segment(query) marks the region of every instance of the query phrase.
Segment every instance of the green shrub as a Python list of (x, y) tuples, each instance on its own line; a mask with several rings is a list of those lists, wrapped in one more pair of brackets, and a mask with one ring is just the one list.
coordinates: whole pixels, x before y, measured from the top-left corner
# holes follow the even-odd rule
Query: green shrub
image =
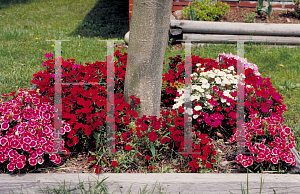
[[(230, 6), (226, 3), (223, 3), (219, 0), (216, 1), (214, 5), (211, 0), (203, 0), (200, 2), (192, 2), (191, 6), (186, 6), (188, 7), (183, 8), (182, 12), (185, 18), (186, 17), (191, 18), (195, 18), (196, 20), (205, 21), (213, 21), (218, 20), (223, 16), (230, 10)], [(190, 12), (196, 14), (193, 16), (191, 16)], [(192, 7), (192, 12), (190, 10)]]
[(299, 6), (300, 8), (299, 4), (299, 0), (295, 0), (294, 3), (295, 3), (295, 7), (294, 8), (296, 17), (300, 19), (300, 10)]

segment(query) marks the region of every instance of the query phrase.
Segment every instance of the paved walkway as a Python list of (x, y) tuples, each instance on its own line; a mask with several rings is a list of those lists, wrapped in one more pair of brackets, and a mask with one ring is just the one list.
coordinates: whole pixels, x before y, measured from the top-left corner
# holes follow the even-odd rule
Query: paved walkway
[[(0, 174), (0, 194), (13, 193), (8, 191), (10, 189), (15, 193), (21, 193), (21, 184), (23, 193), (44, 193), (38, 190), (47, 188), (47, 185), (50, 189), (59, 188), (59, 183), (63, 185), (65, 180), (66, 189), (70, 187), (71, 188), (78, 187), (79, 180), (84, 181), (85, 189), (88, 190), (88, 183), (89, 179), (93, 186), (97, 178), (100, 182), (105, 177), (109, 177), (104, 182), (107, 186), (109, 193), (128, 193), (130, 187), (132, 184), (131, 193), (135, 194), (139, 193), (139, 189), (142, 190), (147, 183), (148, 185), (146, 190), (151, 191), (156, 181), (157, 181), (156, 187), (153, 193), (159, 193), (158, 186), (161, 185), (162, 191), (164, 193), (180, 194), (193, 193), (199, 193), (208, 194), (212, 193), (221, 194), (230, 194), (230, 191), (235, 194), (241, 194), (241, 182), (245, 190), (247, 193), (247, 174), (237, 173), (219, 174), (177, 173), (160, 173), (134, 174), (118, 173), (89, 174), (81, 173), (83, 174), (32, 174), (16, 175)], [(252, 194), (259, 193), (261, 177), (261, 175), (264, 182), (263, 186), (262, 193), (266, 194), (270, 193), (274, 194), (273, 190), (268, 188), (273, 187), (277, 194), (284, 193), (288, 193), (293, 194), (300, 193), (300, 178), (299, 174), (249, 174), (249, 190)], [(81, 193), (81, 190), (74, 190), (70, 193)]]

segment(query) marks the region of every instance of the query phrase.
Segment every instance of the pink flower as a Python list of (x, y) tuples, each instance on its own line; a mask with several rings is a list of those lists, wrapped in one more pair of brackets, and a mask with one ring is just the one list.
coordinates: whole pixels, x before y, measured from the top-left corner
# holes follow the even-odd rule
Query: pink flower
[(37, 163), (37, 159), (33, 158), (29, 158), (28, 161), (29, 159), (29, 163), (31, 166), (35, 166)]
[(16, 165), (17, 169), (21, 169), (25, 166), (25, 162), (18, 162)]
[(58, 155), (55, 161), (53, 162), (57, 164), (61, 163), (61, 159), (59, 155)]
[(9, 128), (9, 124), (6, 122), (5, 122), (1, 124), (1, 128), (4, 130), (7, 130)]
[(7, 144), (7, 138), (3, 137), (2, 137), (0, 141), (1, 145), (5, 146), (6, 142)]
[(7, 166), (7, 168), (9, 171), (13, 171), (15, 168), (15, 163), (11, 163), (13, 162), (9, 163)]

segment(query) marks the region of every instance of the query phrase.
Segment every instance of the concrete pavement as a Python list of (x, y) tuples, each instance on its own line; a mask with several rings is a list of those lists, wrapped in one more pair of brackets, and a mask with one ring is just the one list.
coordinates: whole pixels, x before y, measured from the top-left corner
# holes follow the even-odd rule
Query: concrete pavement
[[(148, 185), (146, 189), (150, 194), (155, 183), (157, 181), (156, 187), (153, 193), (159, 193), (159, 183), (163, 193), (185, 194), (189, 193), (220, 194), (230, 194), (230, 191), (235, 194), (241, 194), (241, 182), (246, 192), (247, 186), (247, 174), (241, 173), (217, 173), (213, 174), (209, 173), (200, 174), (196, 173), (154, 173), (140, 174), (118, 173), (88, 174), (83, 173), (79, 174), (26, 174), (18, 175), (0, 174), (0, 194), (13, 193), (21, 193), (21, 185), (23, 193), (48, 193), (38, 190), (47, 188), (47, 185), (50, 189), (59, 188), (59, 184), (64, 185), (64, 179), (65, 181), (66, 189), (71, 188), (78, 187), (79, 180), (84, 181), (85, 189), (88, 190), (88, 182), (90, 181), (93, 187), (97, 179), (100, 182), (103, 178), (108, 177), (103, 183), (107, 185), (108, 193), (129, 193), (130, 189), (132, 194), (136, 194), (144, 188), (147, 183)], [(261, 177), (261, 175), (264, 182), (263, 185), (262, 193), (270, 193), (274, 194), (273, 190), (268, 188), (274, 188), (277, 194), (280, 193), (288, 193), (292, 194), (300, 193), (300, 174), (248, 174), (249, 190), (252, 193), (259, 193)], [(76, 190), (72, 190), (71, 193), (83, 193), (78, 189)], [(52, 193), (59, 193), (52, 190)], [(131, 189), (128, 188), (132, 185)]]

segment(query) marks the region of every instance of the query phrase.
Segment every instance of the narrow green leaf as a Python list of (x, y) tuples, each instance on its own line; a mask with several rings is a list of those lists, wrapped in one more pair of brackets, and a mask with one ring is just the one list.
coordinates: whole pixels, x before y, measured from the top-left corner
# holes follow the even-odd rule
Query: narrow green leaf
[(155, 156), (155, 149), (153, 143), (154, 142), (150, 142), (151, 152), (153, 156), (154, 158)]

